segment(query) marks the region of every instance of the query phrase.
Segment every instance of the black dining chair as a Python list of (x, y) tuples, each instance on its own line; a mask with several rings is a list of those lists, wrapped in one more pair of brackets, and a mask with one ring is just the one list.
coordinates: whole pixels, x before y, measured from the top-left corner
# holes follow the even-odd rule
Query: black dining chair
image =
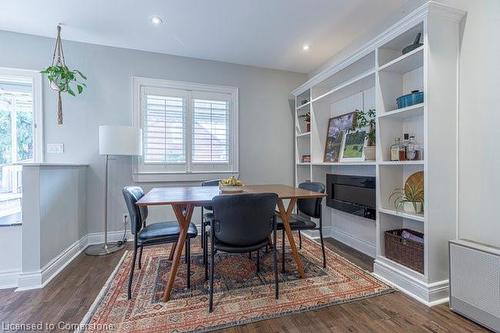
[[(136, 205), (137, 201), (145, 195), (141, 187), (133, 186), (128, 186), (123, 188), (122, 192), (125, 200), (130, 217), (131, 225), (131, 231), (134, 236), (134, 247), (133, 258), (130, 273), (128, 287), (128, 299), (131, 299), (131, 288), (137, 253), (138, 248), (140, 250), (139, 257), (138, 268), (141, 269), (142, 254), (144, 246), (149, 246), (168, 243), (177, 243), (180, 235), (180, 229), (177, 221), (161, 222), (154, 223), (147, 225), (146, 220), (148, 216), (148, 207), (140, 207)], [(190, 258), (190, 239), (196, 237), (198, 232), (196, 226), (191, 222), (188, 228), (185, 248), (185, 261), (187, 264), (187, 288), (190, 288), (191, 261)]]
[[(326, 268), (326, 259), (325, 252), (322, 229), (322, 198), (315, 198), (311, 199), (297, 199), (297, 208), (298, 214), (292, 214), (289, 221), (290, 226), (292, 231), (297, 230), (299, 235), (299, 248), (302, 248), (301, 230), (318, 230), (320, 235), (320, 240), (322, 249), (323, 261), (323, 267)], [(325, 188), (324, 184), (317, 182), (304, 182), (299, 184), (299, 188), (316, 192), (325, 193)], [(279, 218), (277, 224), (277, 229), (282, 231), (282, 271), (285, 272), (285, 232), (283, 222)], [(313, 221), (310, 218), (320, 219), (318, 225)]]
[[(206, 242), (207, 241), (206, 230), (210, 222), (209, 221), (213, 216), (213, 207), (208, 205), (209, 206), (201, 206), (201, 237), (200, 242), (201, 240), (201, 246), (203, 250), (203, 263), (206, 264), (207, 262), (207, 256), (208, 248)], [(214, 180), (210, 180), (202, 182), (200, 186), (218, 186), (220, 181), (218, 178)]]
[[(274, 213), (278, 197), (275, 193), (262, 193), (260, 194), (222, 195), (214, 198), (212, 204), (214, 216), (210, 221), (210, 227), (209, 231), (211, 240), (210, 261), (210, 271), (209, 288), (210, 292), (209, 301), (209, 312), (213, 311), (213, 303), (215, 259), (215, 255), (218, 251), (230, 253), (245, 253), (253, 251), (257, 251), (257, 273), (260, 269), (259, 256), (259, 250), (267, 245), (271, 232), (274, 236), (274, 244), (276, 244), (276, 218)], [(275, 296), (277, 300), (279, 296), (277, 260), (276, 247), (273, 245), (273, 261), (275, 280)]]

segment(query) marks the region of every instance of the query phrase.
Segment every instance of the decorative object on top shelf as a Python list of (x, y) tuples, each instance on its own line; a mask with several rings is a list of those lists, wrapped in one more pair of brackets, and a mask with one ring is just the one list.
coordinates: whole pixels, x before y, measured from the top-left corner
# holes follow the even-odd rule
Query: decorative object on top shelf
[(366, 144), (364, 148), (364, 152), (365, 160), (376, 160), (376, 109), (369, 109), (366, 113), (362, 110), (356, 110), (356, 129), (367, 129)]
[(232, 193), (243, 192), (244, 185), (240, 180), (233, 176), (229, 177), (230, 178), (220, 180), (219, 185), (219, 189), (224, 193)]
[(424, 175), (423, 171), (419, 171), (409, 176), (405, 183), (404, 188), (395, 189), (389, 197), (389, 201), (393, 200), (394, 207), (398, 210), (402, 210), (407, 213), (412, 214), (420, 214), (423, 212), (424, 194)]
[(424, 97), (424, 93), (418, 90), (414, 90), (409, 94), (408, 94), (401, 96), (397, 98), (396, 99), (398, 109), (399, 109), (411, 106), (417, 104), (423, 103)]
[[(63, 123), (62, 103), (61, 94), (65, 92), (73, 96), (82, 93), (86, 84), (82, 81), (87, 79), (80, 71), (69, 69), (65, 63), (61, 37), (61, 25), (57, 25), (57, 36), (53, 55), (52, 64), (40, 72), (46, 75), (52, 89), (58, 92), (58, 102), (57, 121), (58, 125), (62, 125)], [(71, 85), (76, 85), (76, 94), (75, 92), (75, 86)]]
[(302, 163), (310, 163), (311, 161), (311, 155), (309, 154), (304, 154), (306, 155), (302, 155), (301, 160)]
[(327, 136), (325, 146), (324, 158), (324, 162), (339, 162), (344, 135), (344, 134), (351, 130), (355, 129), (356, 119), (356, 112), (353, 112), (346, 114), (332, 118), (330, 118), (327, 131)]
[(416, 37), (413, 43), (405, 47), (402, 51), (402, 53), (403, 55), (412, 51), (423, 45), (420, 41), (421, 37), (421, 33), (419, 32)]
[(304, 99), (302, 100), (301, 100), (300, 104), (301, 106), (306, 104), (310, 101), (308, 99)]
[(311, 115), (310, 111), (309, 111), (302, 115), (299, 115), (298, 118), (304, 118), (304, 121), (306, 125), (306, 132), (310, 132)]

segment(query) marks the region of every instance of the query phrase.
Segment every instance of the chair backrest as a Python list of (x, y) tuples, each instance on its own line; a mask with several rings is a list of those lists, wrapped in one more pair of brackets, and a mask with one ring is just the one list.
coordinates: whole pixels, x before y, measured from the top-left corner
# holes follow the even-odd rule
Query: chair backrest
[[(220, 179), (214, 179), (216, 180), (211, 180), (205, 181), (201, 183), (201, 186), (218, 186), (220, 181)], [(211, 211), (212, 210), (213, 210), (212, 206), (203, 206), (203, 208)]]
[(227, 244), (237, 246), (245, 246), (257, 244), (267, 239), (273, 229), (273, 222), (278, 196), (274, 193), (261, 193), (257, 194), (222, 195), (218, 196), (213, 199), (213, 204), (215, 218), (214, 233), (214, 237), (218, 240)]
[(146, 206), (138, 207), (136, 204), (137, 201), (144, 196), (144, 192), (142, 188), (137, 186), (127, 186), (122, 189), (122, 191), (127, 207), (129, 213), (131, 226), (131, 230), (132, 234), (135, 234), (142, 229), (143, 223), (146, 219), (148, 215), (148, 210)]
[[(299, 211), (304, 214), (313, 218), (321, 218), (321, 203), (323, 198), (314, 198), (312, 199), (301, 199), (297, 200), (297, 207)], [(325, 185), (321, 183), (317, 182), (304, 182), (299, 184), (299, 188), (316, 192), (325, 193)]]

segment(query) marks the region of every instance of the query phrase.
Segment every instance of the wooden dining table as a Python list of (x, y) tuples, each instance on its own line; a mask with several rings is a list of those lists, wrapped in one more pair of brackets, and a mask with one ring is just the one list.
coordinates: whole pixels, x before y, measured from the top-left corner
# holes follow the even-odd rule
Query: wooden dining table
[[(290, 246), (293, 258), (297, 266), (297, 271), (302, 279), (304, 276), (304, 270), (302, 262), (299, 256), (293, 235), (290, 227), (289, 220), (298, 199), (308, 199), (324, 197), (324, 193), (315, 192), (290, 186), (277, 184), (278, 185), (248, 185), (243, 187), (243, 191), (235, 194), (222, 193), (217, 186), (169, 187), (154, 188), (135, 203), (139, 206), (148, 206), (171, 205), (180, 227), (180, 232), (179, 239), (176, 244), (171, 268), (166, 287), (164, 291), (163, 298), (165, 302), (169, 300), (179, 266), (187, 234), (188, 227), (191, 221), (193, 211), (195, 206), (209, 206), (215, 196), (222, 195), (235, 195), (243, 193), (276, 193), (278, 197), (277, 205), (279, 214), (283, 222), (284, 227)], [(289, 200), (287, 208), (285, 208), (284, 200)]]

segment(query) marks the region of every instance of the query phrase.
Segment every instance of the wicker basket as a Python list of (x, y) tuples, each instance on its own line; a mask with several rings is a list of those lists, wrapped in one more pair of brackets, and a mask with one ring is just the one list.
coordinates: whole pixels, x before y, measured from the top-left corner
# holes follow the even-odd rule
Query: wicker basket
[(390, 230), (385, 232), (384, 242), (385, 244), (385, 255), (387, 258), (399, 263), (423, 274), (424, 272), (424, 244), (408, 239), (404, 239), (401, 235), (404, 230), (416, 236), (423, 238), (423, 234), (414, 230), (406, 229), (398, 229), (396, 230)]

